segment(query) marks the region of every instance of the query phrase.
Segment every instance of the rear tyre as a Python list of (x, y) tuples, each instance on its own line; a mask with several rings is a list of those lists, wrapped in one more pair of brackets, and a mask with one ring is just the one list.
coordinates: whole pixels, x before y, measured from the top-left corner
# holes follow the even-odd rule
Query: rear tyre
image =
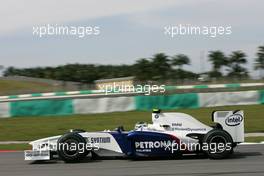
[(221, 159), (228, 158), (233, 152), (233, 142), (232, 138), (226, 131), (219, 129), (213, 129), (206, 134), (203, 139), (203, 148), (206, 144), (207, 147), (203, 150), (207, 156), (211, 159)]
[(77, 132), (73, 132), (71, 133), (67, 133), (60, 138), (59, 139), (57, 145), (57, 149), (59, 158), (66, 162), (79, 162), (85, 158), (88, 154), (90, 152), (86, 150), (86, 140)]

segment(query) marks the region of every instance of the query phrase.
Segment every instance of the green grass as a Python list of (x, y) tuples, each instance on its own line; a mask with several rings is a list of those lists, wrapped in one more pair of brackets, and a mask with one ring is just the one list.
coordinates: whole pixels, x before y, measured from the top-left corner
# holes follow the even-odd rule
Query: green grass
[[(68, 129), (83, 129), (89, 131), (95, 131), (107, 129), (113, 129), (118, 126), (122, 125), (128, 130), (133, 129), (135, 122), (142, 121), (151, 122), (151, 112), (143, 112), (134, 111), (130, 112), (119, 112), (103, 114), (75, 115), (68, 116), (24, 117), (8, 118), (4, 119), (0, 119), (0, 127), (1, 131), (0, 136), (0, 141), (21, 140), (34, 140), (36, 139), (65, 133)], [(213, 110), (232, 110), (241, 109), (245, 111), (245, 132), (264, 132), (264, 105), (247, 105), (245, 106), (229, 106), (213, 108), (187, 109), (180, 109), (176, 112), (182, 112), (187, 113), (195, 117), (199, 120), (209, 125), (212, 124), (211, 119), (211, 114)]]
[(1, 144), (0, 146), (0, 150), (30, 150), (31, 148), (32, 147), (28, 144)]
[(36, 93), (40, 92), (44, 92), (51, 91), (53, 90), (53, 86), (49, 84), (45, 83), (41, 83), (25, 81), (4, 80), (3, 80), (0, 80), (0, 95), (11, 95), (25, 93), (32, 93), (36, 92)]
[(245, 140), (247, 142), (260, 142), (264, 141), (264, 136), (260, 136), (262, 137), (246, 137)]

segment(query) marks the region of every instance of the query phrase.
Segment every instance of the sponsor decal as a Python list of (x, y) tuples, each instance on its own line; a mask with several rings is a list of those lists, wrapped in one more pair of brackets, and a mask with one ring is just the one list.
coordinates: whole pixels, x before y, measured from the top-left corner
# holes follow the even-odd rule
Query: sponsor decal
[(26, 151), (25, 154), (26, 157), (35, 157), (48, 156), (51, 154), (49, 152), (51, 151)]
[(235, 114), (228, 116), (225, 121), (226, 125), (231, 126), (236, 126), (240, 124), (243, 120), (243, 116), (239, 114)]
[(181, 127), (182, 125), (182, 123), (172, 123), (172, 126), (177, 126)]
[(138, 149), (153, 149), (162, 148), (167, 149), (169, 145), (170, 146), (171, 146), (175, 144), (177, 142), (173, 140), (174, 141), (143, 141), (137, 142), (136, 140), (135, 144), (135, 148)]
[(155, 119), (158, 119), (159, 117), (158, 113), (157, 115), (156, 113), (154, 116)]
[(171, 128), (172, 130), (173, 131), (186, 131), (190, 132), (195, 131), (206, 131), (206, 128), (184, 128), (175, 127)]
[(110, 137), (90, 137), (92, 138), (88, 138), (90, 143), (110, 143), (111, 141)]
[(232, 149), (232, 143), (205, 143), (187, 142), (188, 143), (184, 142), (180, 141), (181, 142), (177, 142), (173, 140), (174, 141), (145, 141), (135, 142), (135, 148), (137, 152), (152, 152), (152, 149), (163, 149), (172, 153), (180, 151), (202, 151), (200, 150), (208, 151), (211, 153), (221, 153), (225, 151), (228, 151)]

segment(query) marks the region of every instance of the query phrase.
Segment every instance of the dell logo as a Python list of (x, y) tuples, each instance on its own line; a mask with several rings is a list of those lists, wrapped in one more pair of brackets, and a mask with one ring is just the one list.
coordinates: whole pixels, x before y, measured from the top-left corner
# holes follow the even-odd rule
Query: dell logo
[(240, 124), (243, 120), (243, 116), (239, 114), (232, 114), (234, 115), (229, 115), (231, 116), (227, 117), (225, 121), (226, 125), (231, 126), (236, 126)]

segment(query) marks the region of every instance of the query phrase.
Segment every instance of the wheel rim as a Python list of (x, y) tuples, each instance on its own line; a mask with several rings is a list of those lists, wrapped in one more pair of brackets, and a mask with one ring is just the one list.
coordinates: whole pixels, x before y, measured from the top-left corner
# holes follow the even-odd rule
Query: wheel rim
[(74, 139), (70, 139), (66, 140), (62, 143), (67, 145), (67, 146), (66, 148), (62, 150), (65, 155), (70, 156), (72, 157), (77, 155), (79, 150), (78, 149), (78, 141)]
[[(217, 135), (219, 136), (213, 136), (210, 140), (209, 144), (210, 146), (210, 150), (209, 150), (210, 152), (215, 151), (216, 154), (220, 154), (224, 152), (226, 150), (226, 146), (227, 142), (225, 137), (221, 136)], [(220, 145), (218, 144), (223, 144), (224, 147), (223, 150), (220, 150), (218, 146)], [(211, 148), (211, 144), (217, 144), (213, 146), (216, 148)]]

